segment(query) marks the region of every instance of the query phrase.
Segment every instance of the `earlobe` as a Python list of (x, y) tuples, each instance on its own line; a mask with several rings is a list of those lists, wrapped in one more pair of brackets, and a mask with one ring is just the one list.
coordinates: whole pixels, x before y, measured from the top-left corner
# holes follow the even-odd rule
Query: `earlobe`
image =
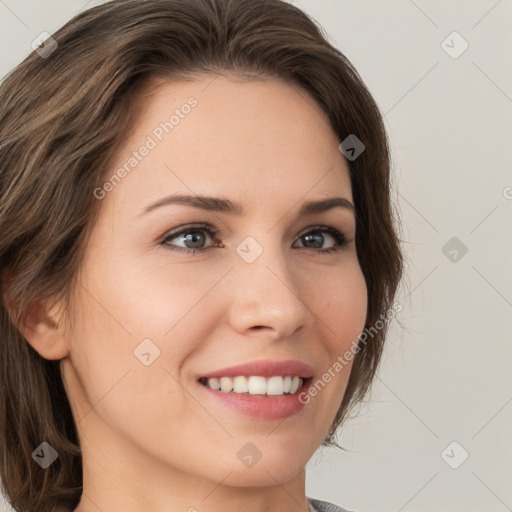
[(69, 354), (68, 346), (65, 334), (65, 328), (64, 324), (57, 315), (59, 309), (56, 307), (49, 311), (46, 303), (41, 301), (36, 301), (30, 305), (23, 322), (17, 327), (21, 333), (30, 345), (38, 352), (41, 357), (51, 360), (59, 360), (65, 357)]

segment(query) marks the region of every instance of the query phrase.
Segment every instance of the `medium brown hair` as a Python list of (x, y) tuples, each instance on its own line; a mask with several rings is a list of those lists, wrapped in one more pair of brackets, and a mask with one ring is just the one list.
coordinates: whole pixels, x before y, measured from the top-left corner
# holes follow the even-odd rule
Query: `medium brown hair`
[[(82, 460), (76, 426), (62, 382), (59, 361), (43, 359), (19, 332), (30, 304), (40, 300), (65, 300), (69, 307), (75, 280), (100, 204), (93, 193), (109, 173), (113, 155), (120, 146), (133, 118), (137, 98), (150, 79), (187, 80), (194, 74), (230, 72), (240, 76), (281, 78), (319, 103), (340, 141), (353, 134), (366, 146), (362, 154), (348, 162), (356, 214), (356, 249), (369, 294), (365, 330), (390, 313), (402, 274), (403, 259), (393, 221), (397, 216), (390, 199), (390, 151), (382, 117), (367, 87), (348, 59), (328, 42), (324, 31), (299, 8), (280, 0), (114, 0), (81, 13), (52, 35), (59, 47), (44, 58), (34, 51), (4, 79), (0, 86), (0, 266), (2, 281), (0, 311), (0, 479), (10, 503), (18, 512), (73, 510), (78, 504), (82, 490)], [(387, 330), (387, 320), (368, 342), (360, 343), (341, 404), (323, 446), (338, 446), (334, 436), (354, 405), (361, 403), (371, 386), (380, 361)], [(31, 453), (45, 440), (58, 452), (58, 459), (45, 470), (35, 463)]]

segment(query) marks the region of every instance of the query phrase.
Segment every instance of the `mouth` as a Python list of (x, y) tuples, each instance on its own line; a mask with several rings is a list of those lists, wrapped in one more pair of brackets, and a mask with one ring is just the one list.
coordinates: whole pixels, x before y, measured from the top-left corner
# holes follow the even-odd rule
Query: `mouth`
[[(294, 379), (289, 377), (274, 376), (269, 378), (270, 386), (270, 395), (266, 377), (258, 376), (238, 376), (233, 379), (229, 378), (214, 378), (206, 379), (202, 377), (198, 379), (199, 390), (204, 390), (205, 400), (212, 401), (211, 405), (215, 408), (218, 405), (225, 407), (243, 415), (262, 420), (279, 420), (297, 415), (309, 402), (308, 390), (313, 381), (312, 377), (302, 379), (296, 376), (297, 388), (292, 394), (293, 387), (290, 391), (279, 393), (280, 389), (278, 380), (283, 381), (283, 386)], [(229, 389), (231, 385), (236, 386), (237, 390)], [(247, 391), (243, 391), (245, 387), (245, 380), (247, 384)], [(222, 385), (225, 390), (215, 388)]]
[(302, 378), (297, 375), (288, 375), (282, 376), (278, 375), (269, 377), (254, 375), (248, 376), (241, 375), (234, 377), (225, 376), (209, 378), (205, 377), (201, 377), (197, 380), (200, 384), (213, 390), (225, 393), (231, 393), (249, 396), (262, 396), (273, 397), (289, 395), (296, 395), (302, 391), (311, 382), (312, 377)]
[(309, 403), (308, 396), (308, 390), (313, 382), (313, 370), (311, 366), (298, 361), (258, 361), (250, 363), (222, 369), (196, 377), (199, 387), (206, 392), (205, 397), (209, 400), (214, 400), (213, 405), (220, 404), (245, 415), (266, 420), (280, 419), (297, 414)]

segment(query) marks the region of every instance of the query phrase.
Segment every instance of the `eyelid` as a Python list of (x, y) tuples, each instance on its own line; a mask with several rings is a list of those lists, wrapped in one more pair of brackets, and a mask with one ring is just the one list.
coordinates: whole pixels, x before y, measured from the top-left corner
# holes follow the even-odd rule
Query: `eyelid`
[(196, 230), (204, 230), (208, 232), (212, 236), (220, 232), (220, 230), (212, 225), (207, 223), (194, 223), (190, 224), (185, 224), (180, 226), (165, 233), (160, 239), (160, 241), (164, 241), (172, 237), (173, 238), (185, 232)]
[[(184, 224), (178, 227), (167, 232), (160, 237), (160, 241), (166, 239), (167, 239), (171, 236), (177, 236), (183, 232), (196, 229), (200, 230), (203, 229), (211, 234), (218, 234), (221, 230), (210, 224), (206, 223), (193, 223), (191, 224)], [(337, 231), (345, 235), (348, 239), (348, 236), (344, 230), (325, 224), (313, 224), (305, 227), (297, 236), (300, 237), (307, 233), (311, 231), (318, 230), (330, 230)]]

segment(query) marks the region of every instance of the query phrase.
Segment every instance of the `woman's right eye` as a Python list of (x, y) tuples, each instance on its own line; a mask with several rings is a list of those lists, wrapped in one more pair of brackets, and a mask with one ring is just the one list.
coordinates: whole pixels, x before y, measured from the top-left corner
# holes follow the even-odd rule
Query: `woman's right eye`
[[(213, 226), (206, 224), (189, 226), (167, 234), (160, 244), (171, 250), (186, 252), (205, 251), (212, 247), (201, 247), (207, 237), (213, 238), (218, 231)], [(181, 237), (181, 242), (190, 245), (183, 247), (168, 243)], [(218, 240), (214, 247), (219, 247), (219, 242)], [(204, 235), (204, 233), (208, 233), (206, 237)]]

